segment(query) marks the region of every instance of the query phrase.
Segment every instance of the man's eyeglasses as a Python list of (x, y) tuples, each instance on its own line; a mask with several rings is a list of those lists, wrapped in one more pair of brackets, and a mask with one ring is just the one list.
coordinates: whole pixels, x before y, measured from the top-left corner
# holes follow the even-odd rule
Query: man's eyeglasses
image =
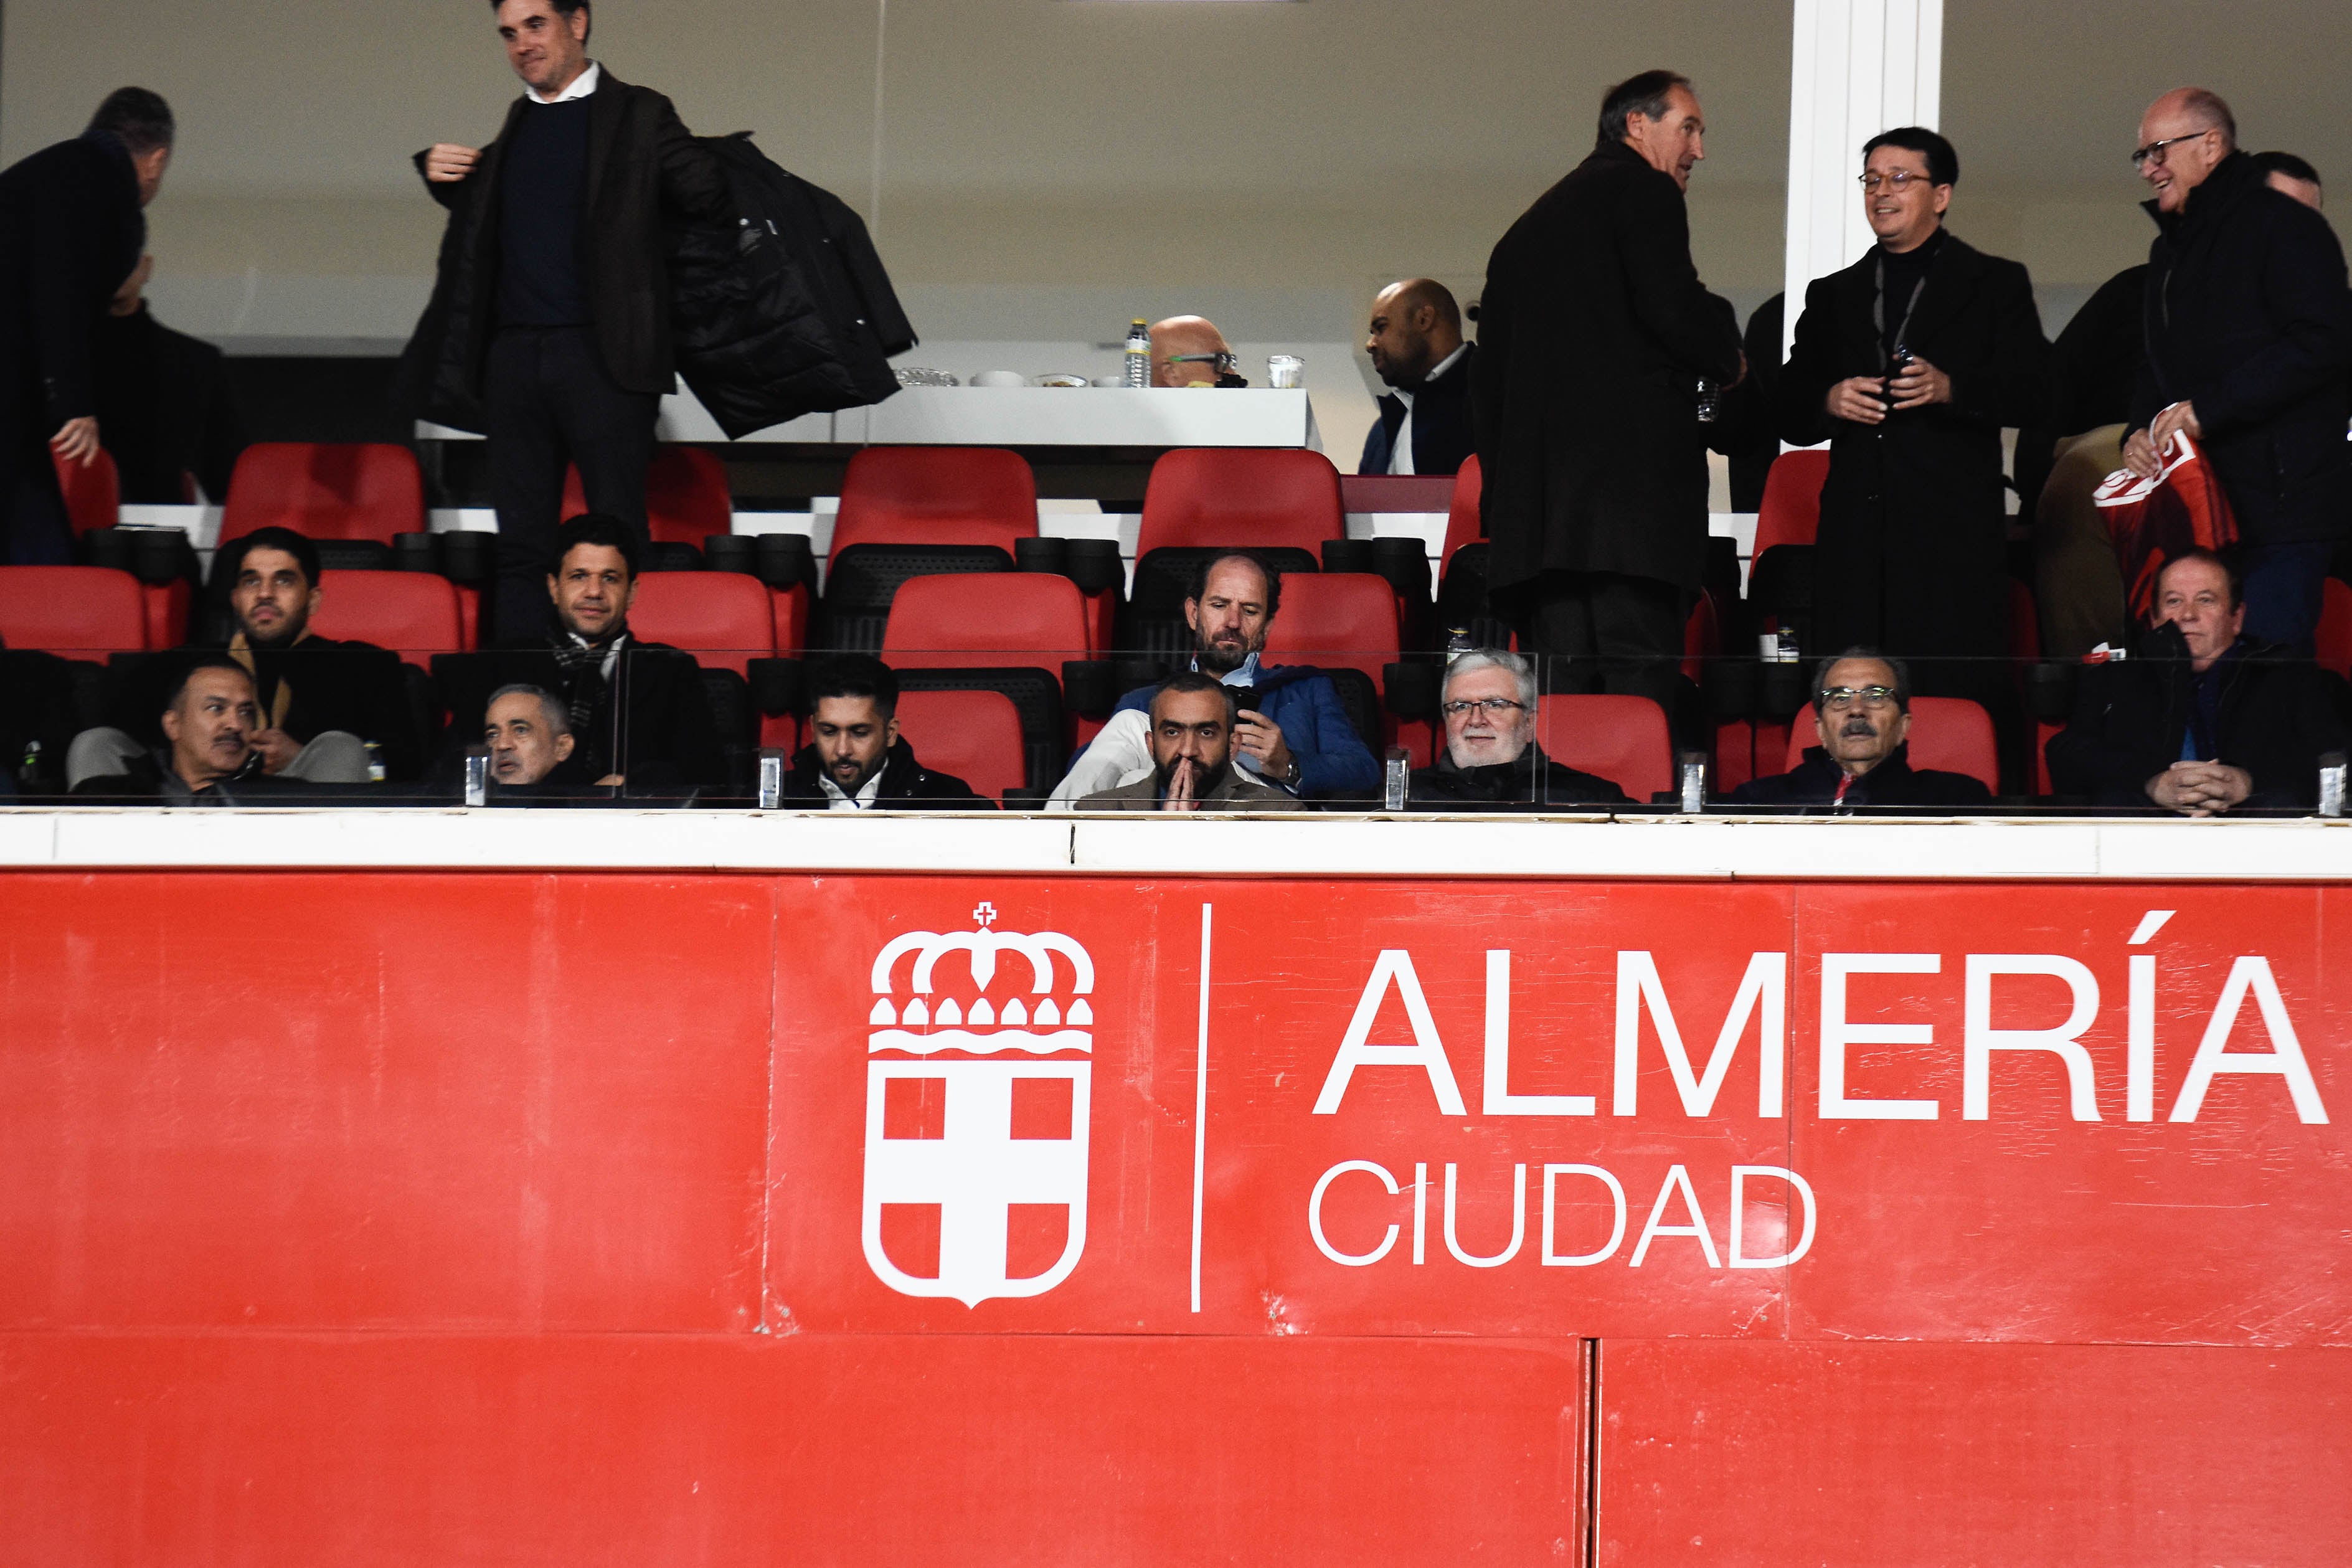
[(1825, 710), (1843, 710), (1857, 704), (1872, 710), (1883, 708), (1894, 701), (1897, 694), (1895, 688), (1883, 685), (1874, 685), (1861, 688), (1841, 687), (1824, 689), (1818, 695), (1819, 705)]
[(1891, 186), (1898, 195), (1914, 184), (1932, 184), (1931, 176), (1905, 170), (1897, 170), (1884, 175), (1874, 170), (1857, 176), (1858, 182), (1865, 192), (1874, 194), (1884, 185)]
[(2168, 155), (2167, 150), (2172, 145), (2199, 139), (2211, 132), (2208, 130), (2153, 142), (2134, 151), (2131, 154), (2131, 162), (2137, 170), (2152, 163), (2161, 165), (2166, 163)]
[(1238, 363), (1237, 355), (1230, 352), (1222, 353), (1169, 355), (1165, 362), (1171, 364), (1191, 363), (1211, 363), (1222, 374), (1234, 372)]
[(1475, 712), (1490, 718), (1502, 719), (1527, 710), (1527, 705), (1513, 700), (1500, 698), (1486, 700), (1455, 700), (1444, 702), (1442, 711), (1450, 718)]

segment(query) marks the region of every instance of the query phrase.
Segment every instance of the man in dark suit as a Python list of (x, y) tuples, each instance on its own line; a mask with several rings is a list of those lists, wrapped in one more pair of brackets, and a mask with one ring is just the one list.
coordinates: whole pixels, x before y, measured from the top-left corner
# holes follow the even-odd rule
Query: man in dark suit
[(2307, 651), (2317, 628), (2328, 558), (2345, 534), (2352, 457), (2347, 453), (2347, 372), (2352, 372), (2352, 304), (2343, 251), (2326, 218), (2308, 205), (2267, 185), (2263, 170), (2237, 148), (2234, 120), (2223, 100), (2202, 89), (2180, 89), (2158, 98), (2142, 120), (2135, 162), (2156, 195), (2145, 205), (2160, 231), (2151, 246), (2143, 320), (2147, 353), (2135, 391), (2123, 458), (2137, 474), (2154, 476), (2162, 447), (2178, 429), (2200, 445), (2231, 504), (2242, 546), (2247, 633), (2263, 641)]
[(1832, 443), (1817, 538), (1814, 635), (1822, 647), (1869, 645), (1908, 658), (1943, 661), (1921, 667), (1922, 690), (1976, 697), (1982, 667), (1950, 664), (1954, 658), (1994, 658), (2006, 653), (2005, 521), (2001, 428), (2032, 424), (2041, 415), (2047, 353), (2025, 268), (1974, 250), (1943, 226), (1959, 170), (1952, 145), (1934, 131), (1904, 126), (1865, 143), (1861, 197), (1877, 242), (1854, 265), (1810, 284), (1780, 387), (1783, 437), (1795, 444)]
[(1825, 807), (1836, 814), (1890, 808), (1981, 811), (1992, 805), (1992, 795), (1981, 781), (1969, 774), (1910, 767), (1907, 751), (1912, 690), (1906, 665), (1868, 648), (1854, 647), (1819, 667), (1811, 706), (1820, 745), (1805, 749), (1800, 767), (1782, 774), (1748, 780), (1729, 795), (1734, 805)]
[(145, 235), (142, 209), (160, 189), (176, 132), (165, 100), (144, 89), (124, 88), (109, 96), (80, 137), (43, 149), (0, 174), (0, 564), (64, 563), (71, 557), (71, 533), (51, 458), (88, 465), (100, 450), (92, 337), (110, 303), (139, 263)]
[(1459, 306), (1450, 290), (1433, 279), (1416, 279), (1391, 284), (1373, 302), (1366, 346), (1376, 372), (1392, 392), (1377, 400), (1381, 417), (1367, 434), (1359, 474), (1453, 475), (1475, 449), (1469, 392), (1475, 347), (1463, 341)]
[(481, 428), (488, 438), (491, 486), (499, 522), (499, 574), (492, 617), (501, 638), (533, 638), (548, 626), (543, 574), (559, 514), (566, 461), (578, 466), (588, 510), (620, 519), (643, 542), (646, 537), (645, 485), (660, 397), (676, 384), (663, 218), (725, 218), (731, 204), (719, 161), (689, 135), (666, 96), (621, 82), (586, 55), (592, 12), (586, 0), (495, 0), (499, 30), (527, 93), (511, 106), (499, 138), (484, 150), (441, 142), (416, 156), (429, 192), (450, 211), (435, 296), (404, 357), (404, 388), (430, 415)]
[(1691, 168), (1703, 155), (1704, 116), (1685, 78), (1653, 70), (1612, 88), (1603, 100), (1597, 149), (1516, 222), (1493, 251), (1483, 298), (1474, 394), (1492, 592), (1519, 623), (1522, 644), (1542, 653), (1579, 656), (1570, 681), (1675, 702), (1687, 603), (1701, 584), (1706, 556), (1707, 477), (1697, 384), (1735, 384), (1743, 374), (1738, 321), (1732, 305), (1704, 289), (1690, 258), (1685, 197)]

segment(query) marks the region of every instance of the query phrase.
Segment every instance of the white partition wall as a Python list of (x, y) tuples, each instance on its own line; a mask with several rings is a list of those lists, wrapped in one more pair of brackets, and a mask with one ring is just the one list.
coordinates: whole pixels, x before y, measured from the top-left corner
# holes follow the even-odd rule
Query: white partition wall
[(1854, 261), (1872, 242), (1855, 184), (1861, 143), (1881, 130), (1902, 124), (1938, 125), (1944, 0), (1795, 0), (1791, 64), (1790, 156), (1787, 203), (1783, 353), (1791, 339), (1808, 282)]

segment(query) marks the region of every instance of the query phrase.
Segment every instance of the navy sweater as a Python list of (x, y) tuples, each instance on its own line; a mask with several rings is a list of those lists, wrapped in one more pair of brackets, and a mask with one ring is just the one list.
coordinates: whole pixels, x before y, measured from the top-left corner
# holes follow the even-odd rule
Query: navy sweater
[(586, 200), (590, 98), (558, 104), (530, 106), (517, 125), (501, 170), (500, 262), (498, 318), (502, 326), (576, 326), (589, 323), (581, 263), (581, 233)]

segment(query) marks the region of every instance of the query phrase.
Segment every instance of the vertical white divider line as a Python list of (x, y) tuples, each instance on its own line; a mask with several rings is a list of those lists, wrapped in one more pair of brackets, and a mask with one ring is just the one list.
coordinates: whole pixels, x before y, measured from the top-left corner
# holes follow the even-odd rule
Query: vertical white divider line
[(1205, 1180), (1205, 1132), (1209, 1054), (1209, 1014), (1213, 929), (1213, 905), (1205, 901), (1202, 907), (1202, 920), (1196, 1095), (1194, 1127), (1194, 1166), (1191, 1262), (1191, 1310), (1196, 1314), (1202, 1310), (1202, 1265)]
[(868, 224), (869, 236), (878, 244), (881, 230), (882, 190), (884, 171), (885, 79), (887, 0), (877, 0), (876, 56)]

